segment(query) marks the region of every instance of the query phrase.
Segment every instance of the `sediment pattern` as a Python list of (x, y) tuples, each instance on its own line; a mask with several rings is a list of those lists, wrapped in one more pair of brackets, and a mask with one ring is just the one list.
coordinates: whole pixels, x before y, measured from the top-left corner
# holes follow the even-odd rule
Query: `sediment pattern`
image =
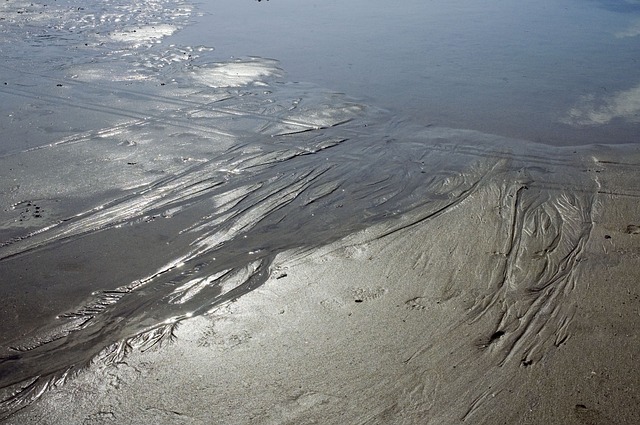
[[(574, 152), (512, 141), (468, 131), (437, 128), (417, 129), (344, 96), (310, 85), (286, 82), (275, 60), (251, 58), (209, 62), (207, 47), (165, 47), (158, 41), (187, 21), (189, 8), (182, 3), (158, 2), (158, 21), (174, 25), (134, 30), (125, 22), (86, 9), (78, 27), (49, 29), (45, 38), (26, 38), (26, 43), (50, 43), (64, 50), (90, 39), (94, 50), (85, 62), (60, 64), (53, 59), (28, 72), (36, 85), (5, 84), (0, 90), (17, 98), (37, 99), (43, 109), (90, 110), (110, 125), (48, 133), (45, 128), (32, 130), (50, 138), (47, 143), (7, 152), (1, 159), (0, 264), (8, 299), (20, 300), (27, 310), (7, 314), (0, 349), (0, 413), (8, 416), (93, 361), (119, 362), (133, 348), (146, 349), (170, 339), (179, 323), (257, 288), (269, 278), (275, 255), (290, 250), (312, 250), (374, 225), (379, 239), (464, 207), (468, 196), (483, 196), (498, 203), (490, 213), (496, 215), (495, 241), (501, 249), (487, 254), (487, 263), (496, 266), (476, 283), (480, 295), (463, 319), (469, 323), (489, 316), (496, 321), (494, 333), (482, 337), (478, 345), (499, 364), (516, 361), (527, 367), (536, 363), (550, 347), (561, 345), (568, 337), (574, 307), (570, 294), (579, 287), (575, 272), (591, 232), (595, 197), (600, 187), (596, 176), (582, 171), (594, 161)], [(55, 295), (53, 308), (30, 316), (29, 307), (40, 301), (23, 293), (42, 291), (42, 286), (74, 288), (71, 295)], [(26, 21), (13, 3), (1, 6), (15, 26), (45, 28), (52, 20)], [(354, 290), (355, 302), (370, 301), (386, 292)], [(58, 3), (76, 17), (73, 2)], [(413, 309), (425, 309), (417, 297), (408, 304)], [(43, 75), (47, 68), (55, 69), (54, 77)], [(95, 35), (102, 24), (108, 35)], [(62, 30), (74, 35), (69, 39), (59, 35)]]
[(529, 183), (508, 187), (499, 188), (504, 204), (500, 206), (500, 215), (504, 217), (500, 231), (505, 236), (504, 247), (493, 255), (499, 257), (498, 265), (493, 271), (488, 287), (490, 294), (479, 301), (473, 312), (478, 318), (494, 308), (500, 310), (500, 316), (494, 333), (483, 343), (482, 347), (500, 351), (501, 363), (514, 358), (525, 366), (529, 366), (542, 355), (544, 344), (550, 340), (557, 346), (563, 343), (568, 336), (567, 328), (573, 313), (568, 296), (576, 285), (574, 272), (580, 260), (583, 249), (588, 240), (593, 223), (591, 216), (595, 193), (552, 190), (539, 183), (540, 179), (531, 179)]

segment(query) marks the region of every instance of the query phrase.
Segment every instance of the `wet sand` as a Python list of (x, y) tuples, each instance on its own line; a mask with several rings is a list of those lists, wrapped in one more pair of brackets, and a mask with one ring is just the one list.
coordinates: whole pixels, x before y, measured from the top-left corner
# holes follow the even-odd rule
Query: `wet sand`
[[(107, 9), (66, 0), (51, 5), (11, 2), (0, 8), (6, 23), (0, 124), (5, 131), (0, 148), (0, 297), (0, 420), (3, 424), (116, 423), (225, 423), (249, 424), (316, 423), (401, 424), (446, 423), (604, 424), (640, 422), (639, 377), (635, 365), (639, 334), (640, 148), (612, 134), (600, 145), (560, 147), (416, 121), (315, 84), (292, 81), (276, 60), (259, 57), (219, 58), (211, 47), (168, 43), (194, 16), (192, 6), (182, 1), (120, 2)], [(611, 95), (562, 101), (565, 122), (552, 122), (577, 138), (595, 125), (592, 139), (618, 124), (623, 134), (634, 134), (637, 89), (622, 88)], [(550, 123), (520, 114), (540, 128)]]
[[(499, 165), (467, 196), (455, 206), (436, 212), (413, 211), (398, 222), (381, 223), (321, 248), (281, 252), (270, 267), (268, 280), (260, 288), (218, 306), (206, 315), (181, 321), (169, 342), (143, 351), (134, 348), (128, 355), (108, 365), (99, 360), (61, 387), (52, 389), (38, 402), (13, 415), (6, 424), (35, 423), (194, 423), (336, 423), (501, 423), (630, 424), (639, 421), (637, 356), (640, 300), (638, 285), (640, 223), (637, 208), (637, 152), (632, 147), (621, 157), (614, 148), (589, 148), (574, 169), (583, 177), (572, 183), (517, 178), (519, 172)], [(593, 203), (586, 210), (575, 208), (585, 192)], [(548, 177), (566, 168), (547, 163)], [(598, 185), (593, 192), (589, 181), (597, 175)]]

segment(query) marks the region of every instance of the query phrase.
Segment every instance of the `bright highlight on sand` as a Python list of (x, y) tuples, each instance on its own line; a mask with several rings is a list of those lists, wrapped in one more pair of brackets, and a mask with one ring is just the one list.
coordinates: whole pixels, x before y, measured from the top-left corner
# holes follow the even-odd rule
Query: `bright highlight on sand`
[(174, 33), (177, 29), (175, 26), (164, 24), (152, 25), (140, 27), (127, 28), (109, 35), (112, 40), (120, 42), (131, 43), (135, 48), (151, 42), (158, 43), (164, 37), (169, 36)]
[(252, 59), (240, 59), (225, 63), (215, 63), (192, 70), (192, 77), (196, 82), (213, 88), (230, 87), (238, 87), (251, 84), (256, 85), (263, 85), (265, 79), (271, 79), (274, 77), (280, 77), (284, 74), (276, 65), (276, 61), (272, 61), (258, 58)]

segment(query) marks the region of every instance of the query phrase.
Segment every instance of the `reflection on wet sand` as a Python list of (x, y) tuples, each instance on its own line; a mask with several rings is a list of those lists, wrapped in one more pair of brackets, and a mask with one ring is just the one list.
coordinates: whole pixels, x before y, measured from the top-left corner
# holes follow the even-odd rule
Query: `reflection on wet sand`
[[(263, 285), (273, 272), (274, 257), (287, 252), (311, 252), (370, 227), (373, 241), (423, 225), (469, 206), (468, 199), (479, 200), (467, 215), (477, 220), (467, 228), (489, 228), (491, 250), (469, 267), (466, 279), (475, 299), (459, 319), (467, 323), (490, 319), (496, 325), (485, 335), (478, 335), (466, 342), (477, 345), (495, 364), (533, 365), (569, 338), (576, 305), (570, 301), (585, 247), (591, 236), (598, 195), (616, 192), (619, 196), (638, 197), (635, 186), (607, 180), (607, 170), (616, 168), (615, 176), (637, 172), (636, 148), (553, 148), (474, 132), (435, 127), (423, 128), (395, 121), (383, 112), (312, 85), (286, 82), (275, 60), (248, 58), (212, 63), (205, 60), (208, 48), (153, 48), (156, 39), (173, 32), (173, 26), (138, 32), (125, 28), (109, 37), (110, 42), (129, 43), (117, 61), (109, 54), (93, 61), (63, 67), (64, 93), (39, 93), (37, 88), (12, 84), (2, 90), (22, 98), (36, 97), (53, 107), (89, 109), (113, 119), (113, 125), (64, 134), (44, 145), (13, 151), (0, 158), (3, 179), (0, 185), (0, 269), (5, 279), (0, 291), (16, 304), (2, 317), (0, 351), (1, 415), (9, 416), (93, 362), (117, 363), (135, 348), (144, 350), (173, 338), (177, 326), (186, 319), (202, 315)], [(404, 360), (409, 365), (425, 352), (425, 347)], [(450, 235), (456, 244), (465, 244), (464, 235)], [(33, 72), (36, 82), (50, 82), (49, 78)], [(163, 66), (151, 69), (148, 63), (163, 63), (157, 58), (167, 58)]]
[[(116, 363), (134, 347), (150, 347), (172, 336), (175, 326), (183, 319), (208, 312), (215, 306), (255, 289), (268, 279), (275, 255), (293, 249), (312, 250), (374, 224), (389, 223), (378, 237), (420, 224), (460, 207), (470, 194), (495, 200), (474, 214), (498, 217), (494, 236), (503, 247), (489, 254), (489, 281), (479, 282), (477, 303), (468, 311), (469, 321), (500, 311), (494, 332), (478, 343), (495, 353), (499, 362), (514, 361), (529, 365), (537, 361), (551, 345), (560, 345), (567, 337), (573, 309), (563, 301), (575, 287), (574, 274), (592, 226), (592, 209), (599, 182), (581, 169), (594, 161), (575, 150), (528, 145), (471, 132), (436, 128), (418, 129), (379, 120), (384, 115), (353, 103), (342, 96), (299, 85), (286, 85), (265, 81), (237, 92), (203, 87), (188, 96), (189, 104), (166, 112), (166, 119), (141, 120), (73, 138), (49, 146), (4, 157), (4, 170), (19, 162), (29, 175), (12, 190), (5, 190), (4, 241), (0, 253), (6, 277), (45, 266), (60, 269), (50, 278), (50, 285), (76, 285), (85, 291), (59, 303), (56, 319), (19, 315), (4, 331), (2, 386), (6, 392), (5, 410), (12, 411), (96, 358)], [(59, 262), (62, 252), (78, 254), (88, 243), (102, 248), (95, 257), (85, 259), (82, 269), (100, 269), (85, 262), (105, 262), (112, 268), (132, 260), (138, 266), (121, 274), (130, 280), (97, 279), (67, 271)], [(195, 122), (189, 132), (173, 128), (172, 117), (183, 116)], [(27, 336), (9, 332), (10, 326), (34, 328)], [(265, 76), (272, 62), (252, 59), (252, 67), (262, 64)], [(40, 283), (23, 278), (22, 290)], [(24, 221), (27, 207), (39, 213)], [(153, 235), (166, 235), (161, 245)], [(85, 180), (87, 175), (101, 176), (94, 180)]]

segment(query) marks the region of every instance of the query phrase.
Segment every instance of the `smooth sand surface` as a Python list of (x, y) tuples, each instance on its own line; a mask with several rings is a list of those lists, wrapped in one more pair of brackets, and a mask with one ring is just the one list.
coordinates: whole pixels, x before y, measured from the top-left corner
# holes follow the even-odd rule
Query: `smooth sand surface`
[(580, 170), (586, 181), (598, 173), (588, 224), (579, 222), (585, 217), (570, 215), (582, 188), (530, 181), (524, 190), (512, 172), (495, 172), (457, 206), (419, 221), (407, 216), (408, 228), (394, 223), (379, 224), (323, 248), (281, 253), (274, 262), (265, 285), (202, 316), (183, 321), (176, 331), (174, 342), (142, 352), (136, 349), (114, 366), (100, 361), (7, 420), (5, 424), (427, 424), (469, 423), (494, 424), (640, 424), (640, 373), (637, 368), (640, 321), (640, 217), (637, 206), (637, 156), (612, 154), (615, 150), (593, 147), (583, 161), (598, 165)]

